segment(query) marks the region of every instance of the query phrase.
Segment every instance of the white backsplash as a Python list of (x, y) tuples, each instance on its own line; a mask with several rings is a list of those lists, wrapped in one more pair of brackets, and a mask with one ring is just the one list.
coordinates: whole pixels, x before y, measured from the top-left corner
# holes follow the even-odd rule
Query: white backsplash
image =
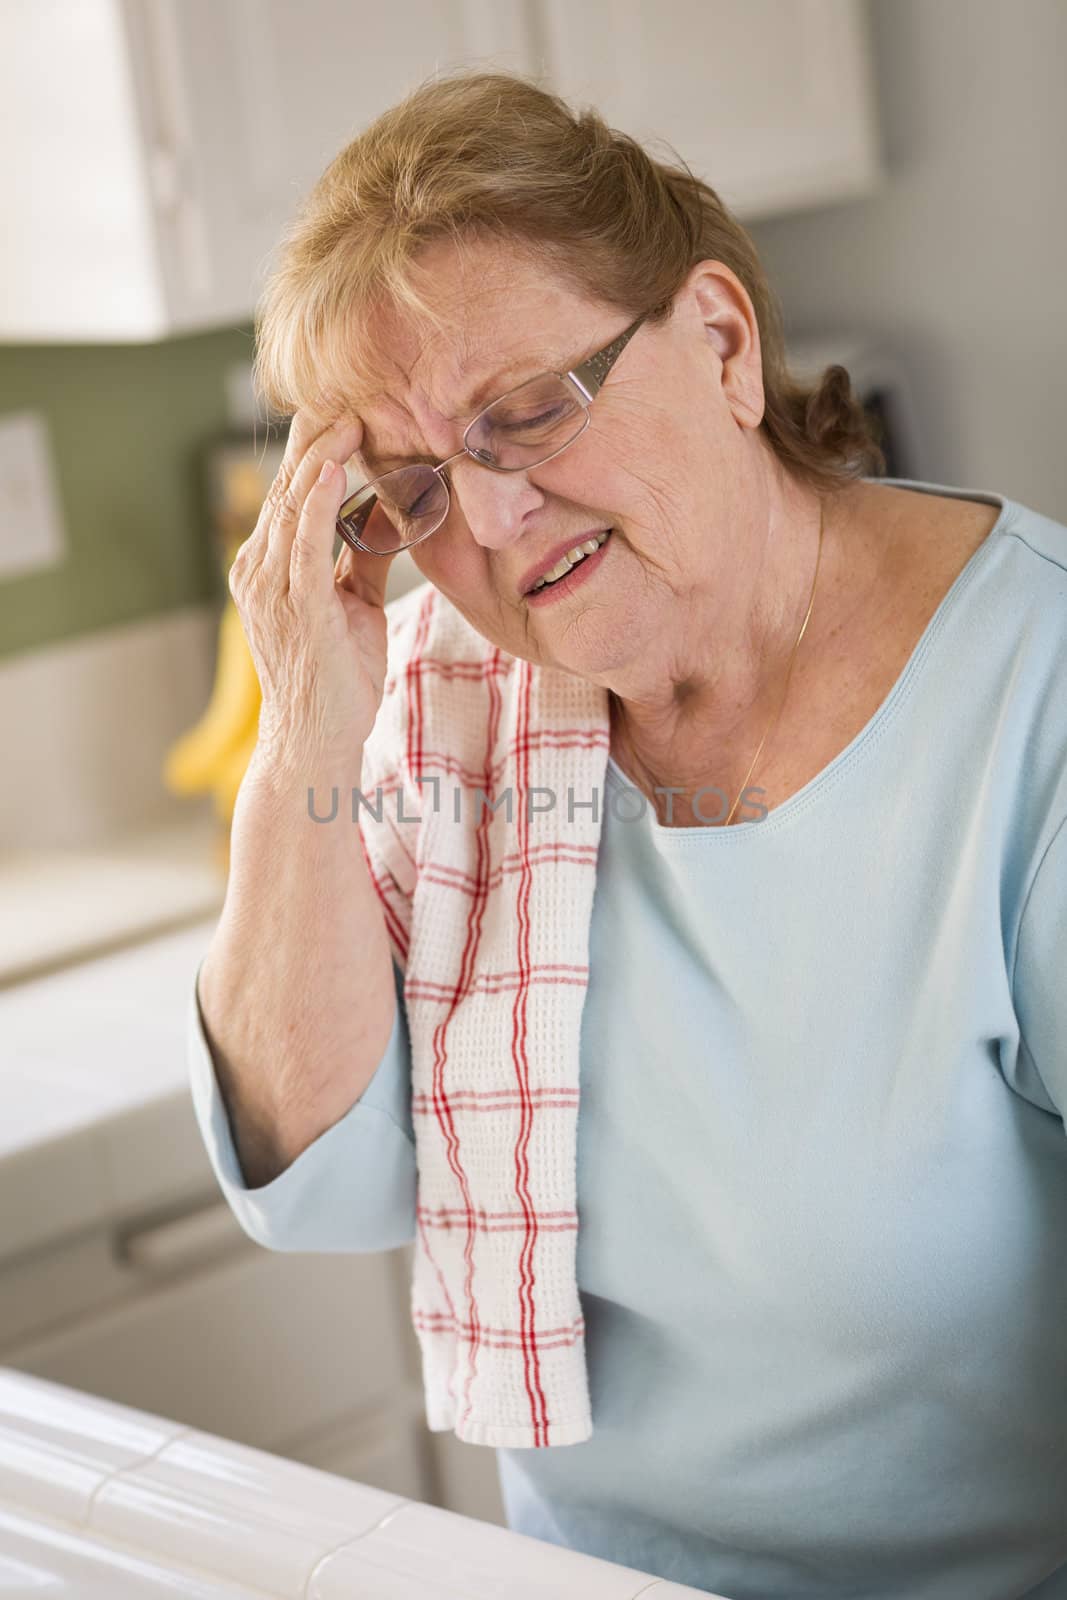
[(160, 776), (168, 748), (199, 719), (209, 698), (214, 674), (219, 607), (206, 603), (97, 632), (0, 662), (0, 718), (5, 754), (5, 781), (0, 787), (0, 851), (90, 846), (151, 824), (182, 820), (202, 804), (169, 795)]
[[(5, 780), (0, 787), (0, 851), (91, 846), (139, 828), (184, 819), (201, 803), (169, 795), (162, 782), (162, 769), (169, 747), (200, 718), (208, 702), (214, 678), (220, 608), (219, 602), (187, 607), (0, 660), (0, 710)], [(389, 601), (424, 580), (408, 554), (401, 553), (391, 563), (386, 594)]]

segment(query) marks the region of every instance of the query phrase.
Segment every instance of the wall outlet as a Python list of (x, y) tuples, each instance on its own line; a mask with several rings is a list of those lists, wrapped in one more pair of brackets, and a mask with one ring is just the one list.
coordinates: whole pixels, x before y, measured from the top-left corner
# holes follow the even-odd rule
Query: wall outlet
[(46, 418), (37, 412), (0, 413), (0, 582), (58, 565), (66, 558), (67, 545)]

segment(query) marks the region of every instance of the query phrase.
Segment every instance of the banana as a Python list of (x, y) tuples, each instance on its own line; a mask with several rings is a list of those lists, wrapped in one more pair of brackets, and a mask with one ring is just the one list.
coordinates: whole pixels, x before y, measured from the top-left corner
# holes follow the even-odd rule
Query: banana
[(212, 790), (216, 814), (223, 823), (231, 823), (238, 792), (258, 739), (258, 715), (248, 729), (224, 755), (216, 768), (212, 784)]
[(214, 684), (207, 707), (198, 722), (171, 747), (164, 762), (163, 781), (172, 793), (183, 795), (199, 794), (212, 787), (231, 753), (248, 745), (249, 732), (254, 746), (261, 701), (260, 684), (240, 619), (231, 597), (227, 602), (221, 617)]

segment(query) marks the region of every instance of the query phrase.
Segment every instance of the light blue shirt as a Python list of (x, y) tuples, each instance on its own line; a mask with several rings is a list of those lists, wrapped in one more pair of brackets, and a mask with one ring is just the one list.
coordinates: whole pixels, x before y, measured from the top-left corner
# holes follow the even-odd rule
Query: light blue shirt
[[(1064, 1600), (1067, 1595), (1067, 703), (1067, 527), (1006, 499), (995, 527), (950, 587), (881, 708), (830, 765), (761, 821), (733, 828), (666, 828), (610, 759), (590, 937), (590, 980), (582, 1021), (577, 1160), (578, 1270), (595, 1432), (578, 1446), (497, 1451), (508, 1522), (515, 1530), (741, 1600)], [(361, 1100), (268, 1186), (245, 1188), (194, 1002), (190, 1010), (190, 1067), (198, 1120), (223, 1193), (248, 1234), (272, 1250), (369, 1251), (414, 1239), (415, 1175), (408, 1033), (402, 1004), (386, 1054)], [(1002, 496), (892, 479), (899, 486), (1001, 503)]]

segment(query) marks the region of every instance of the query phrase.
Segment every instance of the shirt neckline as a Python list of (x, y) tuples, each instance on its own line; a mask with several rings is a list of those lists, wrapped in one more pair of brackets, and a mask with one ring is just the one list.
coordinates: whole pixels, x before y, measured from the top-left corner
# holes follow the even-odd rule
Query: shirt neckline
[[(659, 823), (649, 802), (608, 753), (605, 779), (607, 787), (637, 793), (645, 808), (639, 818), (625, 818), (624, 826), (639, 824), (646, 828), (658, 845), (689, 844), (696, 840), (722, 842), (722, 847), (735, 847), (736, 843), (775, 833), (816, 802), (824, 791), (833, 785), (859, 756), (862, 747), (890, 720), (912, 686), (945, 621), (975, 577), (989, 559), (991, 551), (1006, 530), (1017, 506), (1008, 497), (993, 492), (934, 484), (924, 480), (879, 477), (861, 480), (912, 489), (920, 492), (998, 506), (1000, 511), (992, 528), (957, 575), (934, 612), (887, 696), (849, 744), (803, 787), (759, 821), (728, 828), (713, 825), (672, 827)], [(711, 810), (715, 798), (709, 795), (708, 806)], [(612, 820), (623, 824), (623, 819), (612, 816)], [(610, 810), (605, 792), (605, 811)]]

